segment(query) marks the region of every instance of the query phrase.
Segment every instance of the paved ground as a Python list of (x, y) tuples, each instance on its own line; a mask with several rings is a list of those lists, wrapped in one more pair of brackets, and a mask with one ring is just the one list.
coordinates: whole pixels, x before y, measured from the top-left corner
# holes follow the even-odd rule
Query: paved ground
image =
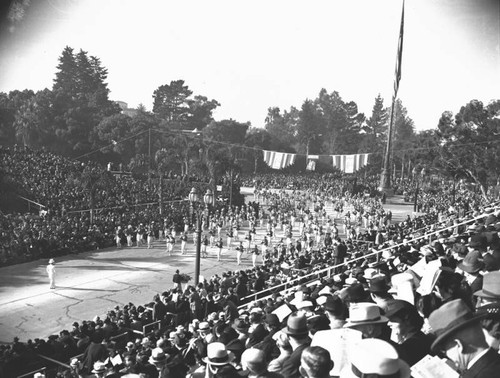
[[(171, 257), (166, 254), (164, 243), (157, 241), (152, 249), (138, 248), (111, 249), (89, 252), (57, 259), (56, 270), (57, 277), (55, 290), (50, 290), (45, 270), (46, 260), (0, 268), (0, 342), (11, 342), (14, 336), (18, 336), (23, 342), (30, 338), (45, 337), (51, 334), (56, 334), (63, 329), (70, 329), (73, 322), (92, 318), (96, 315), (100, 315), (115, 306), (131, 302), (137, 305), (150, 302), (155, 294), (172, 287), (172, 276), (177, 268), (193, 277), (194, 273), (194, 244), (189, 240), (187, 255), (181, 256), (178, 243), (177, 250)], [(217, 262), (214, 251), (209, 251), (210, 257), (201, 260), (201, 274), (206, 277), (225, 271), (252, 267), (249, 256), (237, 267), (235, 251), (224, 251), (222, 262)], [(391, 209), (395, 222), (404, 219), (412, 210), (411, 204), (404, 204), (397, 196), (387, 203), (386, 208)], [(258, 230), (258, 234), (262, 235), (265, 230)]]

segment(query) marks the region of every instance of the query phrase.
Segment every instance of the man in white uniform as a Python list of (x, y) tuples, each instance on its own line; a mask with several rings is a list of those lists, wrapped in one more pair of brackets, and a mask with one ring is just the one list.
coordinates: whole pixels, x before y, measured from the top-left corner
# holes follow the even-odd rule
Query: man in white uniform
[(50, 284), (50, 289), (55, 289), (55, 263), (54, 259), (50, 259), (46, 268), (47, 273), (49, 278)]

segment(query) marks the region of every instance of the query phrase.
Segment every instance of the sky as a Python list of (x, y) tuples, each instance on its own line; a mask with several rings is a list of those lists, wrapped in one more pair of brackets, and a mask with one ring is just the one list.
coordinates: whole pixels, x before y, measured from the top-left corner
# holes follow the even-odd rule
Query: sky
[[(250, 123), (255, 127), (264, 127), (268, 107), (278, 107), (283, 111), (293, 106), (300, 108), (305, 99), (315, 99), (323, 87), (329, 92), (337, 91), (344, 101), (355, 101), (368, 118), (371, 114), (375, 97), (380, 93), (387, 107), (391, 104), (397, 47), (401, 17), (402, 0), (184, 0), (15, 0), (2, 8), (0, 28), (0, 93), (14, 90), (51, 88), (59, 58), (66, 45), (98, 57), (109, 72), (107, 81), (111, 99), (125, 101), (132, 109), (142, 104), (152, 111), (154, 89), (175, 80), (183, 79), (194, 94), (217, 100), (221, 105), (214, 113), (215, 120), (230, 119)], [(418, 130), (434, 129), (443, 111), (458, 112), (462, 106), (475, 98), (486, 103), (500, 98), (500, 0), (406, 0), (402, 73), (398, 95)]]

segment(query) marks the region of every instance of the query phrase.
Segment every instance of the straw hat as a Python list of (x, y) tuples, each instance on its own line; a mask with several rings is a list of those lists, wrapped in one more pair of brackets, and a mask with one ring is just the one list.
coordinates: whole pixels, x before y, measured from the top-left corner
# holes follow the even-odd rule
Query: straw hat
[(94, 363), (92, 373), (103, 373), (107, 370), (106, 367), (105, 363), (100, 361), (98, 361)]
[(207, 356), (202, 359), (205, 363), (216, 366), (222, 366), (230, 363), (234, 358), (233, 353), (227, 350), (225, 345), (220, 342), (214, 342), (207, 345)]
[(410, 368), (407, 363), (399, 358), (398, 353), (394, 347), (384, 340), (372, 338), (362, 340), (355, 345), (350, 352), (351, 360), (351, 364), (343, 369), (340, 374), (340, 378), (356, 378), (364, 376), (384, 377), (385, 376), (393, 378), (411, 378), (411, 373)]
[(348, 328), (368, 324), (388, 323), (388, 318), (380, 314), (380, 308), (376, 304), (372, 303), (364, 302), (359, 303), (352, 303), (349, 309), (349, 317), (344, 327)]

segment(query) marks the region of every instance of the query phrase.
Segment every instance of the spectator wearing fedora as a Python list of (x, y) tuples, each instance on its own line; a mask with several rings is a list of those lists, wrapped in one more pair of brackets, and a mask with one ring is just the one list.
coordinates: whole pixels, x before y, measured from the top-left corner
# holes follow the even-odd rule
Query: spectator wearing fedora
[(479, 316), (484, 314), (484, 319), (480, 321), (485, 333), (485, 337), (487, 342), (490, 347), (496, 350), (500, 350), (500, 271), (495, 271), (484, 275), (483, 289), (474, 293), (478, 298), (476, 314)]
[(432, 345), (432, 351), (443, 351), (449, 359), (453, 362), (461, 373), (461, 377), (466, 378), (489, 378), (498, 376), (500, 369), (500, 355), (488, 346), (480, 322), (481, 316), (474, 316), (471, 310), (464, 301), (460, 299), (456, 299), (443, 305), (432, 313), (429, 318), (429, 323), (436, 337)]
[(344, 326), (346, 328), (352, 328), (361, 332), (364, 338), (379, 338), (388, 341), (390, 333), (387, 328), (388, 318), (381, 315), (381, 310), (376, 304), (367, 302), (365, 303), (353, 303), (349, 308), (349, 314), (350, 316)]
[(284, 377), (297, 378), (302, 377), (299, 371), (301, 355), (304, 349), (310, 345), (311, 341), (309, 337), (309, 332), (307, 326), (307, 319), (304, 315), (300, 315), (296, 313), (292, 313), (288, 318), (286, 327), (282, 330), (288, 337), (288, 339), (293, 351), (289, 358), (283, 364), (281, 373)]
[(431, 336), (424, 334), (421, 330), (424, 324), (424, 320), (420, 315), (416, 307), (412, 304), (403, 300), (394, 300), (389, 303), (385, 315), (389, 320), (388, 324), (392, 331), (392, 335), (391, 339), (398, 344), (396, 347), (400, 357), (402, 359), (411, 366), (422, 359), (425, 355), (429, 354), (433, 339)]
[(372, 278), (369, 283), (369, 289), (370, 295), (372, 299), (382, 310), (385, 313), (387, 309), (389, 302), (393, 300), (393, 296), (389, 293), (390, 287), (387, 283), (386, 277), (383, 275)]
[(398, 353), (392, 345), (385, 341), (378, 339), (370, 338), (372, 339), (364, 339), (354, 345), (349, 352), (350, 360), (350, 364), (342, 369), (339, 378), (379, 377), (404, 378), (411, 378), (411, 373), (410, 368), (406, 362), (399, 358)]
[(478, 250), (473, 250), (468, 253), (463, 260), (459, 263), (457, 267), (463, 271), (466, 281), (469, 285), (472, 292), (479, 291), (482, 287), (483, 281), (483, 277), (480, 272), (484, 267), (484, 263), (481, 254)]
[(227, 366), (232, 366), (231, 363), (234, 359), (233, 353), (227, 350), (225, 344), (218, 342), (214, 342), (207, 345), (207, 357), (203, 358), (203, 362), (207, 365), (208, 375), (206, 376), (212, 377)]
[(105, 363), (100, 361), (96, 361), (93, 365), (93, 369), (91, 371), (92, 374), (94, 374), (94, 376), (99, 378), (108, 376), (107, 375), (107, 372), (108, 370)]
[(247, 378), (283, 378), (283, 375), (276, 372), (270, 372), (268, 369), (268, 365), (266, 361), (266, 357), (265, 352), (259, 349), (255, 348), (249, 348), (244, 351), (241, 357), (241, 363), (244, 370), (248, 372)]
[(327, 295), (322, 306), (325, 311), (325, 315), (327, 316), (330, 321), (330, 329), (336, 329), (343, 328), (345, 323), (346, 307), (344, 303), (340, 297), (336, 295)]

